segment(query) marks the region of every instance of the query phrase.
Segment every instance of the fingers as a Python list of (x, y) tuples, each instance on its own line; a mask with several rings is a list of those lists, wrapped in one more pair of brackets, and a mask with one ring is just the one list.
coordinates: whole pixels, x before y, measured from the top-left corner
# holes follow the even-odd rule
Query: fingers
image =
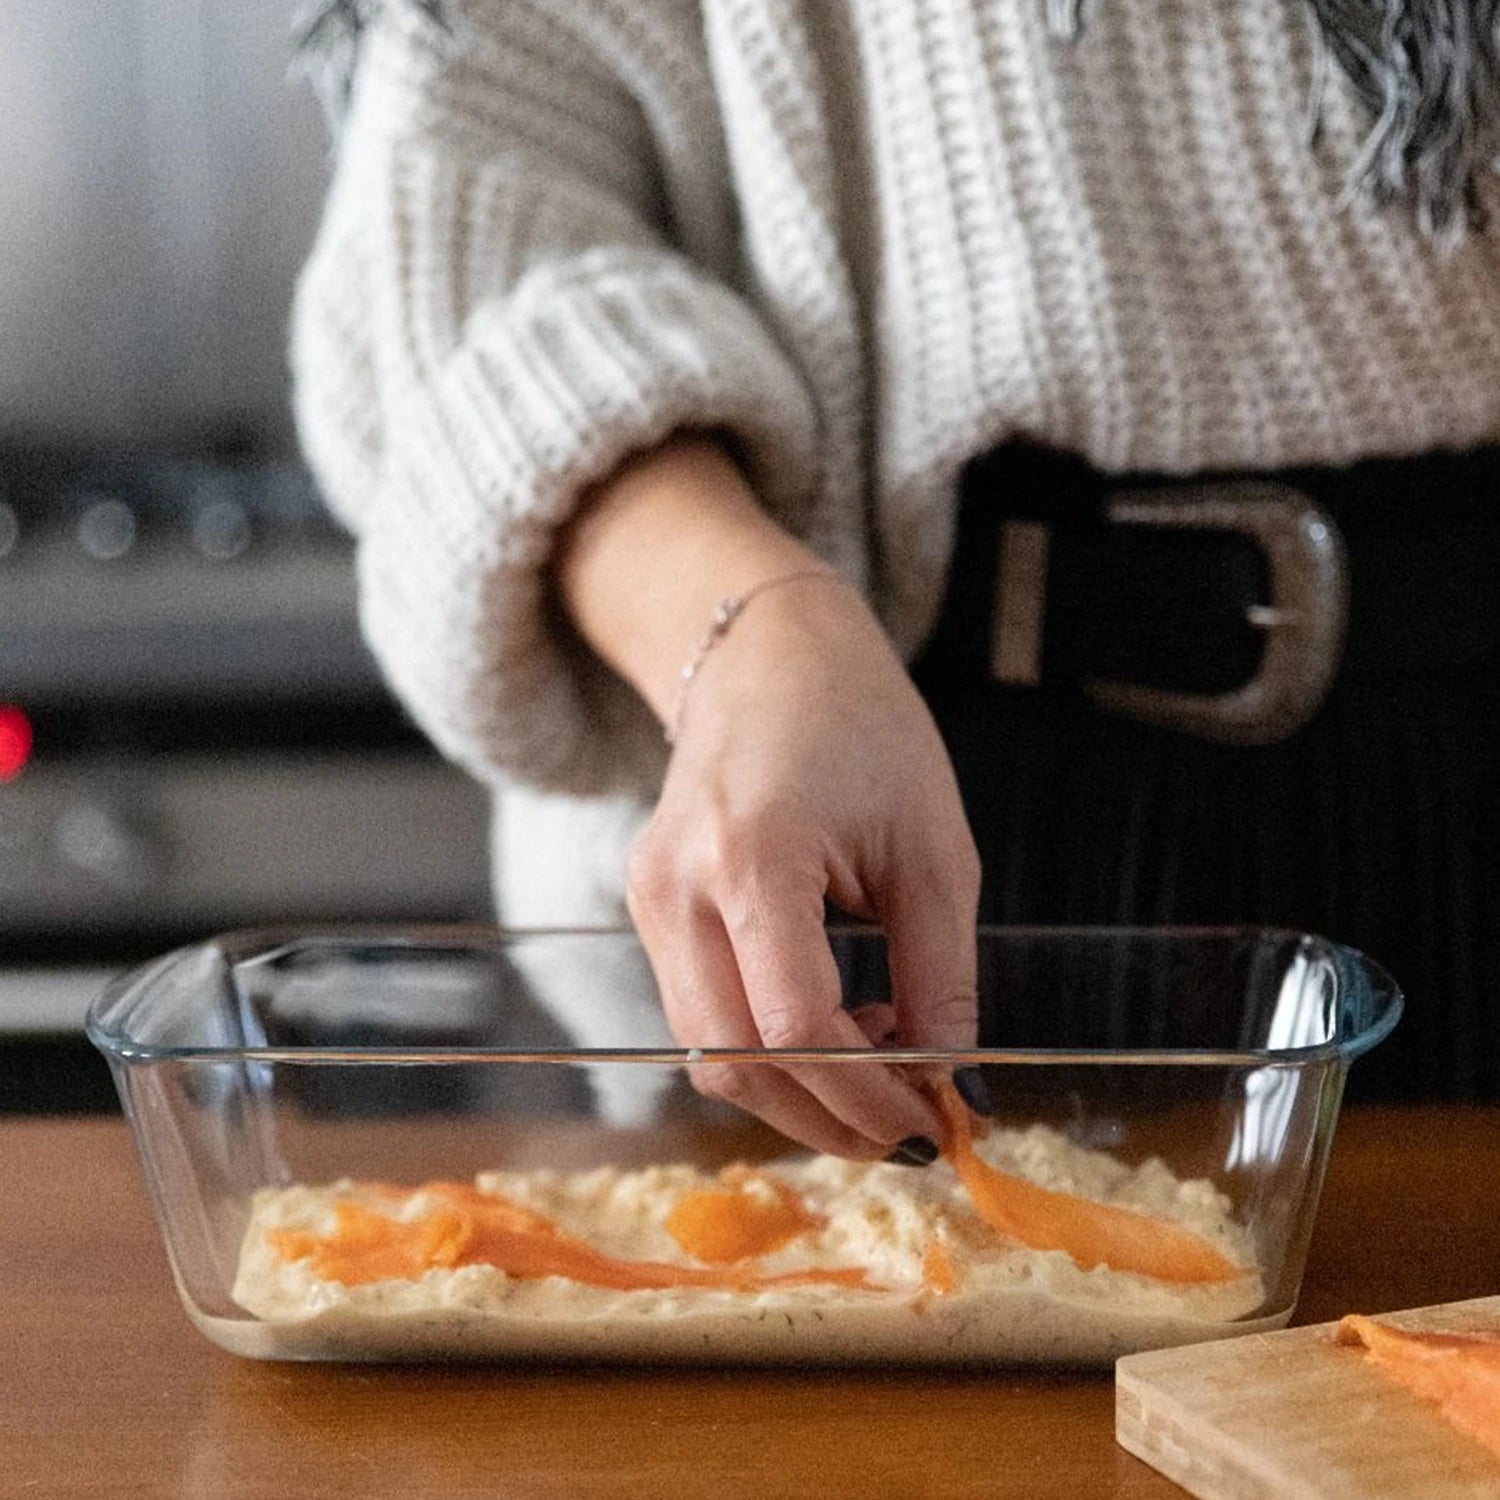
[[(683, 912), (679, 921), (665, 923), (642, 911), (635, 918), (648, 949), (669, 1024), (684, 1046), (752, 1050), (763, 1045), (744, 993), (732, 948), (716, 913), (706, 907)], [(819, 1151), (852, 1159), (872, 1159), (884, 1153), (883, 1143), (867, 1138), (835, 1116), (799, 1083), (771, 1063), (758, 1061), (740, 1064), (704, 1063), (690, 1066), (688, 1073), (695, 1088), (758, 1116), (786, 1136)]]
[[(753, 881), (742, 881), (722, 907), (726, 930), (760, 1040), (768, 1047), (792, 1049), (868, 1049), (871, 1043), (857, 1021), (842, 1008), (841, 982), (823, 926), (823, 891), (771, 888)], [(931, 1104), (896, 1070), (862, 1062), (782, 1065), (831, 1114), (867, 1139), (890, 1146), (913, 1136), (935, 1137), (942, 1126)]]
[(848, 1013), (857, 1025), (869, 1044), (875, 1047), (885, 1047), (895, 1044), (897, 1037), (896, 1012), (892, 1005), (881, 1002), (872, 1002), (849, 1009)]
[(956, 852), (944, 852), (926, 867), (915, 858), (881, 899), (881, 916), (888, 938), (888, 957), (900, 1044), (937, 1049), (968, 1049), (978, 1045), (977, 974), (977, 917), (979, 890), (979, 862), (965, 828)]
[(952, 1080), (959, 1094), (974, 1113), (983, 1116), (993, 1116), (997, 1111), (996, 1096), (984, 1071), (980, 1066), (967, 1066), (954, 1069)]
[[(902, 755), (882, 755), (864, 736), (853, 769), (829, 753), (828, 726), (814, 716), (761, 726), (769, 768), (732, 738), (714, 739), (715, 720), (677, 752), (655, 816), (631, 853), (629, 907), (652, 963), (673, 1033), (687, 1047), (857, 1052), (861, 1059), (695, 1064), (694, 1083), (760, 1115), (783, 1132), (821, 1150), (859, 1157), (942, 1136), (939, 1114), (913, 1079), (880, 1059), (877, 1048), (890, 1043), (967, 1049), (977, 1042), (975, 927), (979, 866), (937, 732), (899, 694), (876, 697), (880, 725), (894, 715)], [(848, 910), (871, 911), (887, 928), (893, 1001), (857, 1018), (843, 1008), (839, 974), (824, 926), (826, 895)]]
[(835, 1119), (798, 1083), (769, 1062), (740, 1064), (695, 1064), (687, 1070), (694, 1087), (704, 1095), (717, 1098), (757, 1116), (789, 1139), (820, 1152), (851, 1160), (875, 1160), (887, 1154), (887, 1147), (867, 1140)]

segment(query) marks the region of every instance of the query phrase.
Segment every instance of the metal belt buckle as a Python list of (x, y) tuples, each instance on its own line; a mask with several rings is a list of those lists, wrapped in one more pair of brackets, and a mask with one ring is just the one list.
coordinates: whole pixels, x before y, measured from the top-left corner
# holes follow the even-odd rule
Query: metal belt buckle
[(1247, 481), (1196, 488), (1175, 499), (1147, 493), (1121, 492), (1107, 502), (1106, 513), (1115, 524), (1232, 531), (1249, 536), (1259, 544), (1269, 563), (1269, 601), (1247, 609), (1248, 622), (1266, 634), (1262, 659), (1256, 675), (1240, 688), (1218, 695), (1184, 693), (1125, 683), (1094, 681), (1085, 686), (1098, 705), (1152, 723), (1185, 730), (1215, 741), (1244, 745), (1272, 744), (1290, 737), (1318, 711), (1329, 693), (1341, 659), (1348, 609), (1348, 571), (1342, 538), (1332, 520), (1306, 495), (1289, 486), (1269, 482)]

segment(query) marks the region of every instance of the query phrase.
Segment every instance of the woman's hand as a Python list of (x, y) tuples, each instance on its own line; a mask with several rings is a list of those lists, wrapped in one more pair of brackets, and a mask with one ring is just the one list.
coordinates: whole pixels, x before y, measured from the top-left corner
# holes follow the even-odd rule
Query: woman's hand
[[(841, 1003), (841, 984), (823, 927), (825, 897), (848, 912), (880, 921), (888, 937), (896, 1041), (909, 1046), (964, 1047), (975, 1043), (975, 920), (979, 867), (947, 757), (931, 718), (880, 629), (852, 588), (829, 579), (803, 578), (758, 596), (708, 658), (694, 683), (660, 802), (632, 857), (628, 890), (632, 915), (650, 955), (672, 1031), (684, 1045), (708, 1048), (849, 1048), (869, 1045), (865, 1032)], [(697, 1086), (752, 1110), (781, 1131), (819, 1149), (847, 1156), (883, 1155), (906, 1137), (937, 1138), (939, 1123), (930, 1103), (895, 1070), (833, 1065), (719, 1065), (695, 1069)]]
[[(675, 1036), (685, 1047), (862, 1048), (891, 1023), (901, 1045), (963, 1048), (976, 1040), (975, 929), (979, 868), (950, 765), (932, 720), (876, 621), (853, 589), (830, 576), (785, 582), (758, 595), (705, 659), (688, 695), (662, 797), (632, 856), (627, 894)], [(683, 442), (633, 464), (597, 495), (567, 540), (559, 565), (564, 596), (584, 636), (640, 689), (664, 721), (676, 713), (680, 673), (721, 598), (818, 564), (758, 510), (734, 467), (711, 444)], [(936, 1140), (941, 1124), (929, 1101), (896, 1069), (830, 1064), (704, 1064), (693, 1069), (698, 1088), (733, 1101), (811, 1147), (850, 1157), (876, 1157), (915, 1135)], [(823, 927), (825, 899), (885, 927), (895, 1014), (853, 1016), (842, 1008), (840, 981)]]

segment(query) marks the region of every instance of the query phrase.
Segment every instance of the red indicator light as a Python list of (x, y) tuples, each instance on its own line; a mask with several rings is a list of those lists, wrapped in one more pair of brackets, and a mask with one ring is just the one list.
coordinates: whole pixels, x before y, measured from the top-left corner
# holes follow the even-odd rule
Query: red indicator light
[(30, 718), (20, 709), (10, 705), (0, 705), (0, 783), (10, 782), (22, 772), (30, 760), (33, 744), (33, 732)]

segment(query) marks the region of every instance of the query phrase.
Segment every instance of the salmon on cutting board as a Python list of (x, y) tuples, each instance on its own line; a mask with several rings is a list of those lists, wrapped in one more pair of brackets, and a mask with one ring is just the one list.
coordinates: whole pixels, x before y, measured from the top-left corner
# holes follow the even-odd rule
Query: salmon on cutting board
[[(1500, 1500), (1500, 1457), (1452, 1425), (1433, 1403), (1411, 1393), (1374, 1366), (1361, 1347), (1335, 1343), (1336, 1323), (1126, 1356), (1116, 1365), (1116, 1436), (1120, 1444), (1201, 1500)], [(1376, 1316), (1379, 1323), (1426, 1334), (1500, 1330), (1500, 1296)]]

